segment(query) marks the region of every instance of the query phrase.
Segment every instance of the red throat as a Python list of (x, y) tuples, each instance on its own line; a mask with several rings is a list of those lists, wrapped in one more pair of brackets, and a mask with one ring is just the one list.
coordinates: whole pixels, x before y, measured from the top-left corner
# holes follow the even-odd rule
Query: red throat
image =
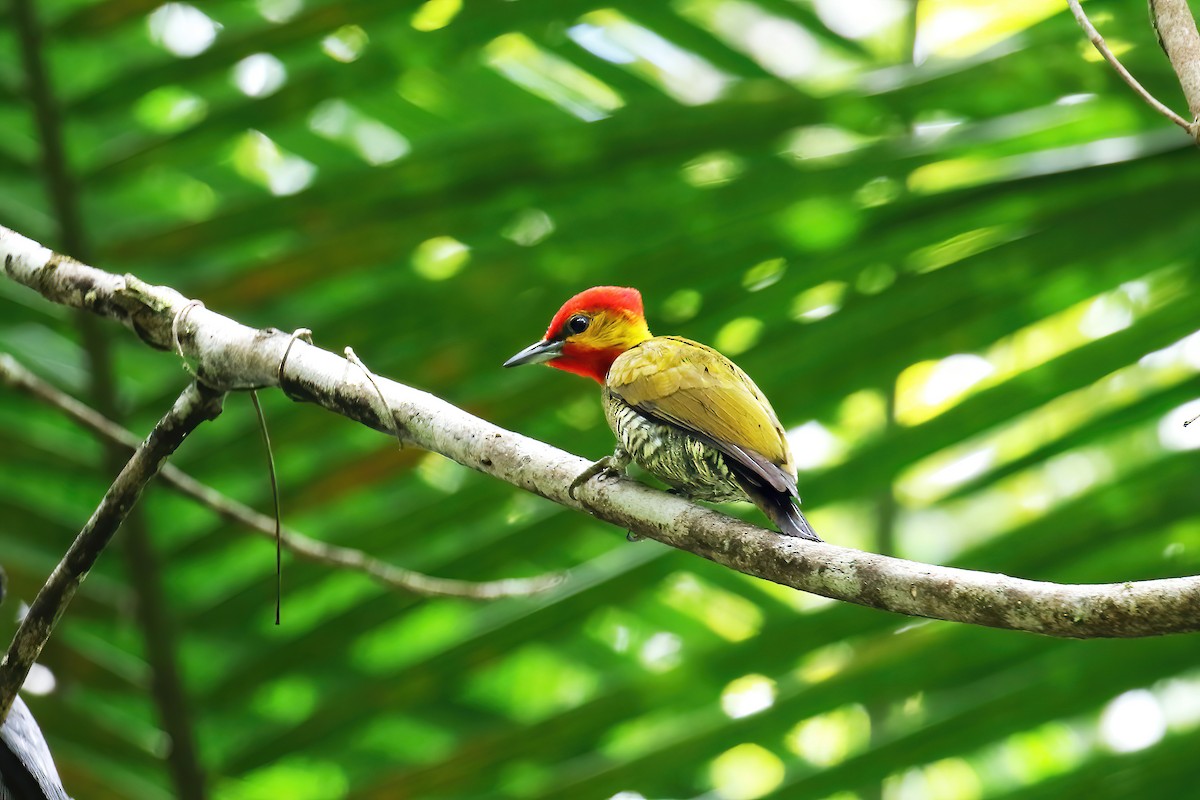
[(562, 355), (549, 362), (549, 366), (594, 380), (603, 385), (606, 381), (607, 374), (614, 361), (625, 351), (619, 348), (595, 349), (568, 342), (564, 347)]

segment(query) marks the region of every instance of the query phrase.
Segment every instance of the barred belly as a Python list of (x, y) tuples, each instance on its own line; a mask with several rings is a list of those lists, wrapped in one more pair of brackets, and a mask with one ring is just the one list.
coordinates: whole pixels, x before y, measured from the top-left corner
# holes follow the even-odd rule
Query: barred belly
[(606, 389), (604, 393), (604, 405), (606, 417), (620, 444), (639, 466), (688, 497), (716, 502), (748, 499), (727, 467), (723, 454), (677, 427), (649, 419)]

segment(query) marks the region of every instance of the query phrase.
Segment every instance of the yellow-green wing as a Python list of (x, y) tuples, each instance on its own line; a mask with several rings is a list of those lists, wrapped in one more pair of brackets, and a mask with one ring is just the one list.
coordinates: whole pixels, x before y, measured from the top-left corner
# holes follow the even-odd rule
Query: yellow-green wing
[(748, 469), (778, 491), (796, 494), (795, 473), (784, 432), (765, 396), (743, 371), (719, 352), (702, 344), (680, 337), (653, 337), (621, 355), (609, 371), (607, 383), (610, 390), (643, 414), (675, 425), (697, 435)]

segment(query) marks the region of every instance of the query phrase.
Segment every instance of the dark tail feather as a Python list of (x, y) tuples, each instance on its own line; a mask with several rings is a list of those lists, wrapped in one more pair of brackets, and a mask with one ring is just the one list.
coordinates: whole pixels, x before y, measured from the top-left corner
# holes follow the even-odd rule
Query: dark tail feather
[(766, 512), (779, 528), (782, 534), (819, 542), (822, 541), (816, 534), (798, 506), (785, 496), (779, 503), (771, 503)]
[(772, 488), (763, 487), (760, 483), (734, 469), (733, 471), (739, 485), (747, 495), (779, 528), (781, 534), (818, 542), (824, 541), (817, 536), (790, 493), (776, 491)]
[(779, 528), (783, 535), (796, 537), (818, 542), (822, 541), (816, 534), (798, 506), (788, 494), (770, 491), (764, 492), (761, 488), (743, 483), (743, 487), (754, 502)]

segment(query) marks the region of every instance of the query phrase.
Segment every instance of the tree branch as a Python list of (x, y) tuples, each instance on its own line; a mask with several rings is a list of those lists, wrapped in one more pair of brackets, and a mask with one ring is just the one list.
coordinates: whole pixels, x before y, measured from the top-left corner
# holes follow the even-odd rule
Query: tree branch
[(21, 623), (0, 666), (0, 722), (6, 717), (16, 694), (75, 592), (162, 464), (198, 425), (217, 416), (220, 412), (224, 394), (193, 382), (184, 391), (135, 452), (106, 493), (100, 504), (38, 593)]
[[(313, 539), (285, 526), (281, 531), (283, 546), (298, 557), (337, 568), (361, 572), (387, 587), (425, 596), (455, 597), (484, 600), (533, 595), (560, 585), (566, 577), (562, 574), (548, 574), (531, 577), (475, 582), (436, 577), (392, 565), (374, 558), (359, 550), (329, 544)], [(41, 400), (120, 448), (135, 449), (139, 442), (134, 434), (46, 382), (21, 365), (11, 355), (0, 353), (0, 381)], [(209, 508), (228, 521), (243, 526), (274, 541), (276, 520), (222, 494), (168, 462), (159, 472), (162, 482), (182, 494)]]
[(1149, 4), (1153, 23), (1161, 45), (1178, 77), (1193, 119), (1188, 131), (1200, 142), (1200, 30), (1186, 0), (1150, 0)]
[[(1134, 78), (1110, 50), (1103, 38), (1092, 24), (1081, 7), (1079, 0), (1067, 0), (1073, 15), (1099, 53), (1112, 67), (1126, 84), (1130, 86), (1143, 100), (1160, 114), (1186, 131), (1194, 138), (1198, 135), (1194, 125), (1159, 101)], [(1184, 4), (1186, 9), (1186, 0), (1181, 0)]]
[[(750, 575), (824, 596), (899, 613), (1067, 637), (1131, 637), (1200, 630), (1200, 577), (1095, 585), (1063, 585), (912, 562), (830, 545), (786, 538), (628, 479), (588, 482), (572, 500), (566, 488), (590, 463), (549, 445), (497, 427), (429, 394), (381, 377), (376, 382), (406, 440), (555, 502)], [(373, 389), (358, 369), (337, 355), (298, 341), (292, 344), (285, 370), (277, 369), (292, 337), (281, 331), (252, 329), (204, 308), (193, 308), (180, 331), (181, 344), (204, 380), (225, 389), (278, 386), (293, 398), (308, 400), (383, 432), (391, 432), (392, 420), (381, 419)], [(55, 302), (89, 310), (127, 324), (149, 344), (167, 349), (174, 313), (189, 301), (173, 289), (148, 285), (131, 276), (117, 277), (60, 256), (9, 230), (0, 227), (0, 247), (5, 274)]]

